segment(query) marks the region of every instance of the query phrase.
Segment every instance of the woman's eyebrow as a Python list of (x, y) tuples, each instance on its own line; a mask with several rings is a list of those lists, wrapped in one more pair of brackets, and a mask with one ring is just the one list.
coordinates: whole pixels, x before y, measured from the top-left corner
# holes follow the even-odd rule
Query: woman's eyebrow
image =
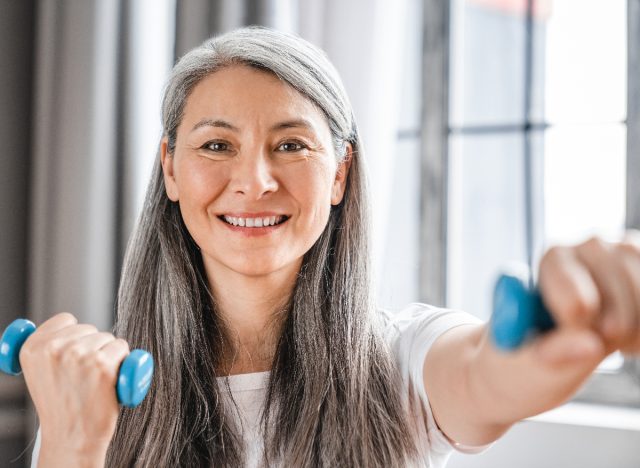
[(301, 118), (297, 119), (288, 120), (277, 123), (272, 126), (270, 130), (273, 131), (285, 129), (290, 128), (300, 128), (298, 127), (306, 128), (313, 131), (314, 129), (313, 125), (306, 119)]
[[(301, 118), (299, 119), (295, 119), (279, 122), (273, 125), (270, 129), (270, 131), (280, 130), (290, 128), (305, 128), (314, 131), (313, 125), (306, 119)], [(205, 126), (230, 129), (232, 131), (238, 132), (239, 128), (226, 121), (219, 119), (211, 119), (205, 118), (196, 123), (191, 132)]]
[(230, 129), (229, 130), (237, 132), (240, 130), (231, 124), (223, 120), (217, 119), (215, 120), (206, 118), (201, 120), (192, 128), (191, 132), (192, 132), (202, 127), (207, 126)]

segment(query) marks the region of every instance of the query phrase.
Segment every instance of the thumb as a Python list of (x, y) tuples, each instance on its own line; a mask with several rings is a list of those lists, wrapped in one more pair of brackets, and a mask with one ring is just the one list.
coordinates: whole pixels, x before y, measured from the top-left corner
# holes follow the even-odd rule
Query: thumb
[(596, 367), (606, 356), (605, 346), (600, 337), (594, 332), (588, 328), (560, 327), (555, 330), (549, 332), (544, 335), (537, 338), (532, 345), (533, 354), (544, 363), (552, 367), (567, 365), (571, 365), (588, 368), (589, 367)]

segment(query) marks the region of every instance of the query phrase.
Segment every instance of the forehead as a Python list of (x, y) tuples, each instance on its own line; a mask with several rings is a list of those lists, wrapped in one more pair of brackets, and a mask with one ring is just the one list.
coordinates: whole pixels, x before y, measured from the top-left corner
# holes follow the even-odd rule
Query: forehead
[(203, 119), (222, 118), (240, 127), (248, 125), (258, 125), (271, 126), (274, 122), (299, 119), (305, 119), (312, 123), (314, 131), (320, 135), (330, 136), (328, 124), (325, 116), (311, 100), (271, 72), (244, 65), (231, 65), (223, 68), (203, 78), (193, 89), (187, 99), (181, 125), (187, 126)]

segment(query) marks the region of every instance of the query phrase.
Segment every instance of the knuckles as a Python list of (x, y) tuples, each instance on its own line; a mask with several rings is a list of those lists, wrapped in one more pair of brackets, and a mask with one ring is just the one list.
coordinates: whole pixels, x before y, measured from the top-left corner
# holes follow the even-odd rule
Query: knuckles
[(596, 313), (599, 304), (597, 295), (592, 294), (591, 290), (582, 283), (584, 279), (577, 276), (571, 265), (575, 264), (576, 256), (575, 247), (561, 246), (553, 246), (548, 249), (540, 260), (540, 277), (548, 305), (552, 305), (554, 312), (561, 321), (571, 322), (589, 320)]
[(128, 355), (130, 352), (130, 348), (128, 342), (122, 338), (117, 338), (116, 340), (123, 348), (126, 352)]
[(66, 324), (73, 325), (78, 323), (78, 321), (76, 317), (72, 314), (68, 312), (61, 312), (48, 319), (50, 320), (54, 320), (59, 321), (64, 324)]
[(42, 354), (51, 361), (58, 361), (61, 359), (64, 348), (64, 340), (59, 338), (55, 338), (47, 341), (42, 347)]
[(621, 255), (626, 256), (630, 256), (640, 258), (640, 243), (626, 239), (616, 245), (616, 251)]
[(94, 370), (99, 374), (110, 378), (116, 375), (117, 370), (118, 366), (112, 359), (110, 359), (102, 353), (97, 353), (92, 359), (92, 366), (94, 366)]
[(610, 251), (611, 245), (599, 236), (593, 236), (585, 241), (577, 245), (575, 248), (578, 253), (587, 256), (600, 256)]
[[(65, 336), (49, 336), (45, 335), (41, 336), (35, 334), (28, 338), (20, 349), (19, 356), (20, 361), (28, 364), (32, 361), (71, 364), (75, 365), (85, 363), (90, 363), (96, 359), (96, 356), (100, 356), (99, 350), (88, 350), (79, 339), (89, 337), (93, 335), (107, 337), (112, 341), (121, 341), (128, 347), (126, 340), (116, 339), (112, 333), (106, 332), (99, 332), (97, 328), (93, 325), (87, 324), (81, 324), (69, 327), (69, 334), (81, 330), (88, 333), (72, 338)], [(66, 317), (60, 317), (71, 321), (76, 319), (71, 314), (65, 313)]]
[(568, 252), (569, 248), (562, 246), (552, 246), (545, 252), (540, 261), (539, 267), (541, 271), (553, 269), (563, 262)]

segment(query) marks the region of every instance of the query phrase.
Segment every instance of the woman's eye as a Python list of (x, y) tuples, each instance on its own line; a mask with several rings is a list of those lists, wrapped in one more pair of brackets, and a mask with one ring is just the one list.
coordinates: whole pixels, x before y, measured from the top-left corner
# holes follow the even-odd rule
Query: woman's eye
[(280, 150), (287, 152), (292, 152), (299, 151), (305, 148), (306, 148), (306, 146), (298, 142), (284, 142), (277, 148)]
[(206, 149), (216, 152), (223, 152), (228, 150), (229, 148), (228, 144), (223, 142), (215, 141), (211, 141), (213, 142), (208, 142), (203, 145), (203, 148)]

